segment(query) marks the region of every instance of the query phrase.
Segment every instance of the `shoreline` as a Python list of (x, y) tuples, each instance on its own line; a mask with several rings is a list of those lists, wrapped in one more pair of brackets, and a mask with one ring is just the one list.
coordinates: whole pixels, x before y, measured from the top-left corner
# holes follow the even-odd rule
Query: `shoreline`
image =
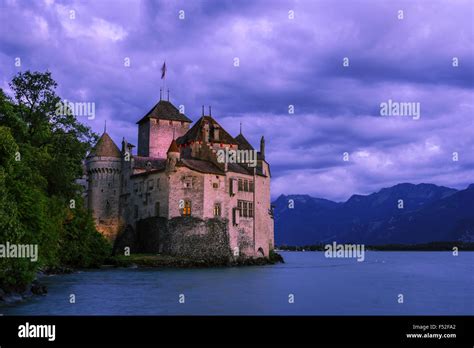
[[(284, 263), (283, 257), (277, 253), (273, 253), (267, 258), (263, 257), (259, 258), (240, 258), (231, 261), (227, 259), (195, 259), (156, 254), (132, 254), (129, 256), (112, 256), (107, 258), (102, 266), (87, 269), (91, 269), (126, 268), (160, 268), (179, 269), (202, 268), (225, 267), (237, 267), (254, 266), (273, 265), (279, 263)], [(35, 279), (27, 286), (27, 290), (20, 292), (16, 291), (8, 292), (0, 288), (0, 307), (3, 306), (13, 305), (30, 299), (35, 296), (45, 296), (48, 291), (47, 287), (41, 283), (41, 278), (45, 276), (69, 274), (77, 272), (81, 270), (67, 267), (57, 267), (46, 269), (38, 272)]]
[(238, 258), (235, 260), (230, 260), (225, 258), (219, 259), (202, 259), (179, 257), (160, 254), (132, 254), (128, 256), (123, 255), (110, 257), (102, 267), (127, 267), (150, 268), (201, 268), (224, 267), (260, 266), (265, 265), (272, 265), (278, 263), (284, 263), (283, 257), (277, 253), (272, 253), (270, 257), (252, 258)]

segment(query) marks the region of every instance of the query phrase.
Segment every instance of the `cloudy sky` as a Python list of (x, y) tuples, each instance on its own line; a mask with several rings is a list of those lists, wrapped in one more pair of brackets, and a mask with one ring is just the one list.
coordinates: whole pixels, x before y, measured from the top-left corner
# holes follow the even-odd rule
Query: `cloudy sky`
[[(161, 66), (165, 59), (168, 67), (166, 86), (170, 91), (170, 99), (176, 106), (183, 105), (187, 116), (196, 121), (200, 116), (202, 105), (212, 105), (213, 115), (231, 134), (237, 135), (242, 121), (244, 135), (256, 146), (262, 134), (267, 140), (267, 158), (272, 166), (272, 197), (282, 194), (304, 194), (344, 201), (353, 194), (365, 194), (402, 182), (425, 182), (460, 188), (474, 182), (474, 6), (472, 1), (367, 1), (254, 1), (199, 1), (91, 1), (30, 1), (0, 0), (0, 87), (9, 92), (8, 83), (17, 72), (28, 70), (50, 70), (58, 84), (58, 94), (69, 101), (96, 103), (95, 119), (79, 118), (101, 134), (106, 119), (108, 132), (119, 145), (123, 136), (136, 145), (137, 129), (135, 124), (159, 99)], [(381, 116), (380, 105), (390, 100), (399, 103), (419, 103), (420, 116)]]

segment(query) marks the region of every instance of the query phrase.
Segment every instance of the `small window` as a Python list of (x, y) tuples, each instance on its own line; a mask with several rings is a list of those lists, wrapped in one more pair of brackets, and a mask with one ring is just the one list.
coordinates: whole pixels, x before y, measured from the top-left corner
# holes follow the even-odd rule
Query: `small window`
[(218, 187), (219, 189), (219, 183), (214, 182), (213, 184), (213, 188), (217, 189)]
[(242, 217), (254, 217), (254, 209), (253, 202), (239, 200), (238, 203), (237, 209), (239, 210), (239, 216)]
[(156, 184), (158, 191), (160, 188), (160, 178), (157, 178), (157, 184)]
[(191, 176), (187, 176), (189, 177), (183, 177), (182, 181), (183, 183), (184, 188), (193, 188), (193, 177)]
[(250, 192), (254, 192), (254, 183), (253, 181), (249, 181), (249, 190)]
[(243, 181), (242, 179), (238, 179), (238, 191), (243, 191)]
[(244, 180), (244, 187), (243, 191), (248, 192), (249, 190), (249, 184), (248, 180)]
[(214, 206), (214, 216), (219, 217), (221, 216), (221, 204), (219, 203), (215, 203)]
[(160, 204), (161, 203), (157, 202), (155, 204), (155, 216), (159, 216), (160, 214)]
[(154, 186), (154, 181), (155, 180), (151, 179), (149, 180), (148, 181), (148, 190), (151, 190), (149, 191), (153, 190)]
[(239, 216), (242, 216), (243, 206), (243, 201), (238, 201), (238, 206), (237, 208), (239, 212)]
[(231, 178), (229, 181), (229, 190), (230, 196), (232, 196), (236, 194), (236, 179)]
[(184, 206), (182, 210), (182, 215), (185, 216), (190, 216), (191, 214), (191, 201), (187, 200), (184, 201)]

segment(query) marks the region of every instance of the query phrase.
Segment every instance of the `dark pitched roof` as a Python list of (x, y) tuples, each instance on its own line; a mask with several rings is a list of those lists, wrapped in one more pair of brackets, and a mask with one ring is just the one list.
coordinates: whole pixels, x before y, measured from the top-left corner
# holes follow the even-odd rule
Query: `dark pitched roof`
[(178, 109), (171, 103), (168, 101), (160, 100), (144, 117), (136, 123), (139, 124), (150, 118), (168, 120), (187, 122), (191, 123), (192, 121), (185, 115), (180, 113)]
[(97, 142), (95, 146), (90, 152), (88, 156), (89, 157), (99, 156), (104, 157), (116, 157), (121, 158), (121, 153), (119, 149), (108, 134), (104, 132)]
[(177, 144), (175, 139), (173, 139), (167, 152), (168, 153), (173, 152), (175, 152), (179, 153), (180, 151)]
[(155, 170), (161, 170), (165, 168), (166, 166), (166, 159), (159, 159), (151, 157), (134, 156), (134, 168), (144, 169)]
[(215, 128), (219, 128), (219, 140), (213, 141), (212, 139), (211, 142), (221, 143), (228, 144), (237, 144), (237, 141), (214, 119), (210, 116), (202, 116), (187, 132), (186, 134), (176, 140), (178, 144), (183, 144), (187, 143), (191, 141), (203, 141), (203, 133), (202, 131), (205, 124), (209, 124), (209, 129)]
[(239, 149), (250, 150), (254, 150), (254, 148), (252, 146), (243, 135), (241, 132), (235, 139), (237, 141)]
[(253, 167), (247, 167), (242, 165), (238, 163), (228, 163), (228, 171), (237, 173), (249, 175), (253, 175)]
[(211, 162), (202, 160), (192, 159), (183, 159), (179, 162), (178, 162), (177, 166), (185, 166), (193, 170), (204, 173), (208, 173), (221, 175), (225, 175), (225, 172), (221, 170)]

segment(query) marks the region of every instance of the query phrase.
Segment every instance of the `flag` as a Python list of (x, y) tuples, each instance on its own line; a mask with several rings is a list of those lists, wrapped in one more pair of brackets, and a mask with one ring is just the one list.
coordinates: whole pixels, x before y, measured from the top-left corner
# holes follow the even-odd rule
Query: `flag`
[(164, 62), (162, 67), (161, 70), (162, 73), (161, 78), (162, 80), (165, 76), (166, 72), (167, 69), (166, 66), (166, 62)]

